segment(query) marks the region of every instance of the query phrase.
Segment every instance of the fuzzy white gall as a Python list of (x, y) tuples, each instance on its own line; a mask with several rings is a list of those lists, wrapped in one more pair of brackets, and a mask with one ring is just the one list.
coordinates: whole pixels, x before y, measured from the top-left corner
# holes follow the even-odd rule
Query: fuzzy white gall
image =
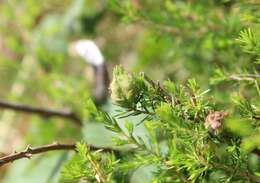
[(84, 58), (85, 61), (90, 64), (95, 66), (99, 66), (104, 64), (104, 58), (100, 50), (94, 41), (84, 39), (82, 40), (76, 41), (74, 44), (74, 48), (78, 55)]

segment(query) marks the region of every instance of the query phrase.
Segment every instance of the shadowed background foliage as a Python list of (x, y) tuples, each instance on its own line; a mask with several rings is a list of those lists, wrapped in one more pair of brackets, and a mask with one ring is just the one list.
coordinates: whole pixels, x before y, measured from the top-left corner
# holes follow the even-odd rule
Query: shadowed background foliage
[[(245, 107), (244, 98), (259, 111), (260, 97), (259, 81), (260, 42), (260, 5), (255, 1), (223, 0), (201, 0), (197, 1), (187, 0), (65, 0), (45, 0), (41, 1), (29, 0), (1, 0), (0, 5), (0, 99), (7, 100), (40, 107), (58, 109), (71, 109), (83, 119), (85, 125), (81, 129), (69, 122), (71, 120), (57, 117), (51, 118), (43, 118), (36, 115), (29, 115), (1, 109), (0, 118), (0, 152), (4, 154), (23, 149), (26, 144), (38, 145), (50, 143), (54, 141), (73, 142), (83, 139), (90, 144), (98, 146), (112, 146), (111, 133), (107, 132), (102, 125), (84, 119), (84, 102), (86, 98), (91, 97), (95, 79), (93, 72), (93, 68), (80, 58), (74, 56), (68, 51), (71, 43), (80, 39), (93, 39), (101, 49), (106, 61), (111, 78), (114, 65), (121, 64), (130, 71), (136, 72), (143, 71), (154, 80), (170, 79), (180, 84), (184, 83), (190, 78), (195, 78), (203, 90), (210, 89), (210, 95), (214, 96), (216, 105), (229, 111), (235, 111), (240, 109), (233, 103), (234, 99), (241, 108)], [(1, 169), (0, 173), (2, 182), (11, 183), (19, 181), (19, 183), (42, 182), (57, 182), (59, 175), (59, 160), (63, 157), (68, 158), (71, 154), (51, 153), (44, 156), (38, 156), (30, 160), (20, 160)], [(133, 170), (129, 175), (129, 181), (134, 183), (149, 182), (153, 168), (149, 166)], [(109, 101), (101, 107), (110, 113), (116, 109)], [(258, 158), (254, 163), (260, 162)]]

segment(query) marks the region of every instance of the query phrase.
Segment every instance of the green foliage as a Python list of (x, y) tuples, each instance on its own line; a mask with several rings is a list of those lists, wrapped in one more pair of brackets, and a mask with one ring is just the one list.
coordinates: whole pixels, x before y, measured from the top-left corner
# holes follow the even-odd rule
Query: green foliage
[(101, 150), (93, 152), (90, 151), (89, 147), (85, 146), (87, 145), (83, 143), (77, 143), (76, 147), (77, 155), (71, 158), (71, 159), (64, 167), (62, 171), (62, 177), (61, 182), (69, 182), (81, 179), (82, 180), (94, 181), (101, 182), (109, 182), (111, 178), (115, 166), (116, 166), (117, 162), (112, 154), (101, 154)]
[[(5, 110), (1, 116), (1, 130), (7, 128), (7, 121), (13, 121), (7, 131), (17, 144), (43, 144), (55, 141), (79, 141), (76, 151), (63, 166), (58, 157), (52, 158), (43, 155), (37, 159), (19, 164), (13, 163), (8, 169), (3, 182), (37, 182), (40, 175), (43, 182), (77, 182), (81, 181), (94, 182), (152, 182), (156, 183), (207, 182), (260, 182), (259, 151), (260, 87), (259, 83), (260, 43), (260, 9), (256, 0), (249, 1), (231, 0), (200, 0), (196, 1), (184, 0), (99, 0), (67, 0), (63, 1), (53, 0), (36, 1), (30, 0), (0, 2), (0, 55), (1, 97), (44, 107), (59, 108), (71, 108), (81, 117), (84, 124), (82, 129), (77, 129), (66, 120), (55, 118), (48, 119), (21, 115), (6, 115)], [(80, 59), (72, 57), (68, 51), (70, 43), (79, 38), (94, 39), (101, 46), (109, 69), (117, 65), (113, 72), (113, 78), (110, 86), (111, 100), (103, 106), (96, 106), (90, 96), (92, 85), (91, 68)], [(90, 145), (98, 146), (101, 150), (93, 150)], [(10, 133), (13, 128), (17, 126), (18, 132)], [(6, 138), (1, 138), (1, 144)], [(126, 71), (125, 67), (132, 72)]]
[(246, 52), (257, 57), (258, 59), (260, 51), (260, 46), (256, 37), (250, 28), (247, 29), (243, 30), (242, 30), (239, 35), (239, 38), (237, 40), (241, 45), (241, 46), (245, 52)]
[[(152, 165), (156, 167), (153, 178), (153, 182), (220, 182), (241, 180), (244, 182), (256, 182), (260, 179), (254, 175), (260, 170), (246, 174), (251, 171), (246, 168), (247, 161), (251, 151), (259, 146), (258, 142), (259, 124), (250, 124), (250, 121), (243, 120), (236, 118), (229, 118), (224, 124), (224, 129), (217, 134), (206, 128), (204, 124), (209, 115), (217, 109), (213, 106), (210, 106), (205, 97), (205, 92), (201, 92), (199, 87), (194, 79), (189, 80), (186, 86), (180, 86), (168, 80), (165, 82), (166, 90), (160, 85), (155, 83), (142, 73), (138, 74), (130, 74), (121, 67), (117, 67), (114, 72), (114, 76), (112, 84), (118, 90), (112, 90), (112, 95), (120, 95), (121, 99), (117, 104), (122, 107), (118, 114), (111, 118), (106, 112), (99, 111), (91, 104), (88, 110), (93, 110), (89, 113), (95, 113), (98, 118), (107, 128), (115, 133), (114, 141), (119, 148), (123, 145), (129, 145), (131, 154), (126, 153), (117, 164), (114, 175), (120, 174), (124, 175), (132, 170), (142, 166)], [(114, 83), (122, 80), (122, 74), (135, 79), (142, 75), (141, 86), (139, 82), (132, 82), (131, 87), (124, 87), (121, 82)], [(120, 124), (119, 119), (142, 114), (147, 116), (136, 125), (127, 119), (123, 122), (124, 128)], [(127, 97), (132, 90), (132, 88), (144, 86), (142, 94), (137, 101)], [(146, 131), (144, 136), (137, 133), (137, 129), (142, 122)], [(215, 177), (213, 175), (216, 171), (221, 171), (221, 176)], [(116, 181), (116, 177), (112, 176), (112, 180)], [(93, 175), (90, 169), (88, 174)], [(127, 103), (132, 103), (132, 105), (124, 105)], [(76, 173), (80, 171), (75, 168)], [(234, 136), (229, 132), (234, 132)], [(120, 93), (117, 91), (125, 91)], [(221, 179), (222, 175), (225, 179)], [(80, 154), (75, 156), (80, 157)]]

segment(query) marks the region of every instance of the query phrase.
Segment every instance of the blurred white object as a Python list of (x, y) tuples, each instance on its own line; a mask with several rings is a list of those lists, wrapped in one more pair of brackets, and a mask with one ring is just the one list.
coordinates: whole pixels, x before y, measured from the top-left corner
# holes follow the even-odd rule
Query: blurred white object
[(108, 90), (109, 80), (109, 76), (105, 62), (104, 58), (100, 50), (93, 40), (82, 39), (74, 42), (70, 44), (69, 51), (71, 55), (77, 55), (81, 57), (85, 60), (85, 62), (91, 65), (94, 71), (95, 88), (94, 86), (93, 90), (92, 94), (97, 104), (101, 104), (105, 102), (109, 93)]
[(85, 59), (85, 61), (92, 65), (97, 66), (103, 65), (104, 63), (104, 58), (100, 50), (97, 45), (96, 45), (94, 41), (88, 40), (79, 40), (74, 43), (74, 48), (75, 50), (78, 54), (79, 55)]

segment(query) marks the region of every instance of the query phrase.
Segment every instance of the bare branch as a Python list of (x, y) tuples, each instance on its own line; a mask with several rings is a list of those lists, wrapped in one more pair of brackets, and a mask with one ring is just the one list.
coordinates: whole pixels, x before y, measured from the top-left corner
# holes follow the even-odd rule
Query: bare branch
[(31, 106), (18, 103), (3, 101), (4, 100), (0, 100), (0, 108), (10, 109), (13, 110), (26, 113), (32, 113), (37, 114), (44, 117), (60, 117), (69, 119), (77, 125), (80, 126), (82, 126), (82, 122), (79, 116), (73, 112), (69, 110), (60, 110), (44, 108), (36, 107)]
[[(76, 148), (76, 144), (68, 144), (52, 143), (54, 144), (50, 144), (37, 147), (33, 148), (29, 145), (27, 147), (24, 151), (14, 153), (0, 158), (0, 167), (4, 165), (12, 162), (16, 160), (26, 158), (30, 159), (34, 154), (38, 154), (45, 153), (50, 151), (65, 150), (75, 150)], [(90, 146), (90, 149), (93, 150), (102, 150), (105, 152), (109, 152), (116, 151), (116, 150), (109, 148), (99, 148), (94, 146)]]
[(29, 146), (27, 146), (27, 147), (24, 151), (20, 152), (16, 152), (10, 155), (5, 156), (0, 158), (0, 167), (6, 164), (14, 161), (19, 159), (26, 158), (31, 158), (33, 154), (38, 154), (50, 151), (61, 150), (74, 150), (75, 148), (75, 144), (65, 144), (53, 143), (53, 144), (42, 146), (36, 148), (32, 148)]
[(260, 75), (256, 74), (234, 74), (228, 77), (232, 80), (242, 81), (244, 80), (248, 81), (252, 81), (256, 80), (260, 78)]

